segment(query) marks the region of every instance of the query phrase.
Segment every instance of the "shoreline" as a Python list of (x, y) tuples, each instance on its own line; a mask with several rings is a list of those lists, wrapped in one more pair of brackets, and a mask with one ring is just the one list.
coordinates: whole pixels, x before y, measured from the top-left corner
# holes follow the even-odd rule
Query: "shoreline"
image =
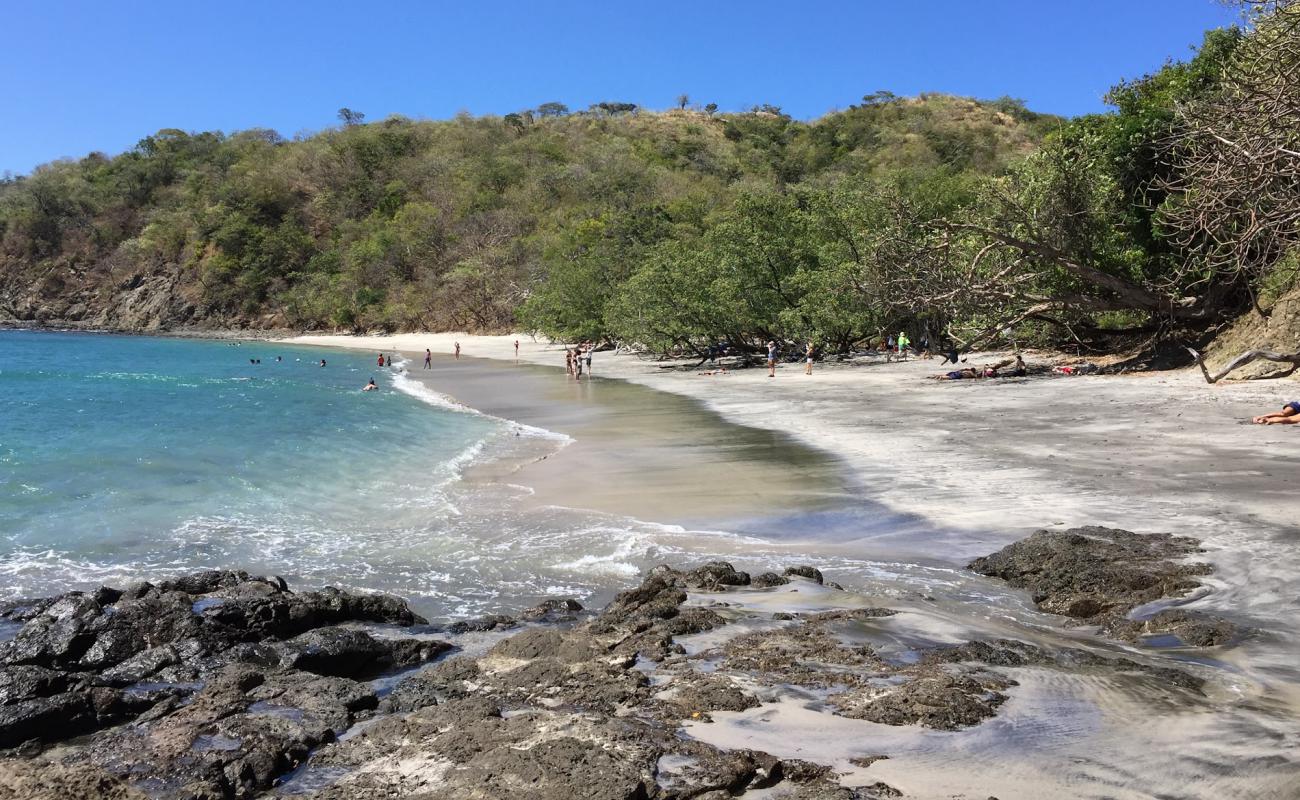
[[(869, 500), (916, 524), (903, 531), (865, 527), (861, 535), (838, 543), (862, 559), (892, 562), (940, 554), (955, 566), (1036, 531), (1100, 525), (1145, 533), (1168, 532), (1198, 538), (1213, 570), (1202, 591), (1178, 605), (1227, 617), (1243, 627), (1268, 631), (1273, 642), (1250, 641), (1223, 656), (1252, 680), (1282, 694), (1286, 705), (1300, 710), (1300, 673), (1284, 653), (1300, 644), (1292, 600), (1300, 594), (1300, 498), (1285, 480), (1300, 464), (1300, 449), (1289, 426), (1256, 426), (1241, 422), (1253, 413), (1281, 406), (1295, 382), (1207, 384), (1196, 370), (1112, 376), (1051, 376), (951, 382), (924, 379), (940, 371), (939, 360), (817, 366), (810, 377), (796, 364), (783, 365), (773, 380), (757, 367), (710, 377), (620, 353), (596, 352), (593, 376), (624, 380), (691, 399), (740, 425), (779, 431), (836, 457), (851, 470)], [(445, 356), (459, 340), (463, 357), (514, 362), (513, 341), (520, 341), (519, 361), (563, 369), (563, 347), (522, 336), (467, 336), (452, 333), (385, 336), (298, 336), (284, 343), (424, 355), (425, 346)], [(996, 360), (999, 354), (971, 354), (970, 364)]]
[[(468, 408), (520, 424), (579, 417), (573, 464), (559, 457), (521, 480), (560, 479), (576, 468), (602, 475), (630, 442), (679, 421), (666, 437), (659, 462), (632, 455), (633, 467), (668, 474), (715, 414), (746, 429), (773, 431), (755, 439), (759, 451), (793, 439), (826, 453), (854, 474), (850, 492), (863, 505), (930, 510), (929, 516), (838, 516), (796, 506), (765, 538), (648, 549), (631, 563), (668, 563), (691, 572), (656, 567), (598, 614), (575, 616), (558, 594), (508, 622), (500, 614), (397, 629), (359, 619), (320, 619), (332, 626), (275, 632), (228, 663), (214, 638), (212, 655), (130, 659), (106, 674), (152, 687), (155, 712), (123, 685), (123, 703), (139, 703), (104, 716), (98, 726), (140, 714), (141, 724), (105, 728), (89, 746), (79, 741), (46, 752), (71, 764), (83, 752), (118, 769), (119, 737), (147, 737), (142, 774), (170, 769), (172, 741), (205, 759), (280, 763), (273, 731), (306, 710), (306, 771), (258, 774), (259, 787), (305, 780), (321, 800), (420, 782), (431, 791), (457, 770), (471, 769), (481, 755), (529, 761), (536, 723), (555, 742), (577, 730), (593, 730), (583, 749), (623, 740), (627, 722), (669, 714), (657, 730), (687, 749), (658, 749), (669, 762), (647, 761), (660, 775), (676, 774), (686, 760), (748, 758), (755, 750), (790, 773), (777, 797), (848, 797), (834, 787), (890, 785), (916, 797), (1049, 796), (1105, 791), (1117, 797), (1143, 797), (1161, 787), (1195, 786), (1199, 796), (1279, 797), (1297, 771), (1283, 744), (1299, 734), (1300, 670), (1294, 665), (1293, 554), (1265, 516), (1248, 511), (1272, 496), (1234, 492), (1229, 487), (1257, 482), (1260, 457), (1225, 446), (1192, 460), (1194, 431), (1186, 430), (1228, 404), (1206, 404), (1183, 380), (1062, 378), (951, 383), (921, 377), (939, 368), (931, 362), (818, 367), (811, 379), (795, 365), (711, 377), (667, 369), (626, 354), (595, 353), (593, 383), (567, 380), (556, 364), (563, 352), (540, 342), (511, 370), (513, 337), (459, 338), (466, 357), (457, 366), (444, 351), (425, 381)], [(1030, 527), (1053, 528), (1057, 555), (1069, 554), (1078, 530), (1063, 531), (1070, 514), (1148, 534), (1162, 529), (1204, 538), (1205, 550), (1169, 551), (1158, 569), (1197, 581), (1174, 591), (1137, 596), (1132, 639), (1106, 632), (1100, 615), (1057, 616), (998, 568), (966, 567), (971, 555), (995, 559)], [(192, 590), (166, 612), (223, 631), (237, 608), (297, 602), (278, 579), (240, 580), (215, 592)], [(96, 631), (118, 619), (150, 620), (152, 604), (171, 596), (128, 588), (82, 595), (102, 607)], [(1158, 642), (1157, 609), (1187, 611), (1226, 632), (1206, 645)], [(378, 712), (346, 710), (337, 746), (316, 735), (312, 715), (337, 702), (332, 693), (367, 692)], [(371, 660), (350, 679), (322, 684), (303, 655), (321, 646), (338, 648), (338, 665)], [(653, 488), (652, 507), (724, 468), (705, 459)], [(523, 738), (477, 739), (483, 750), (446, 756), (439, 739), (449, 731), (515, 731)], [(562, 552), (599, 553), (644, 534), (614, 524)], [(186, 698), (217, 695), (245, 711), (191, 721)], [(416, 356), (405, 374), (419, 380), (420, 341), (332, 344)], [(1027, 539), (1012, 556), (1023, 576), (1038, 574), (1043, 557)], [(1057, 568), (1092, 593), (1089, 558), (1068, 557)], [(1181, 396), (1189, 418), (1157, 418), (1143, 431), (1144, 412)], [(1104, 556), (1111, 586), (1130, 586), (1128, 554)], [(1162, 447), (1177, 455), (1161, 471), (1139, 474), (1149, 449)], [(1006, 492), (1040, 481), (1039, 500), (1002, 506)], [(799, 471), (781, 451), (772, 454), (771, 484)], [(980, 429), (952, 454), (944, 446), (958, 424)], [(34, 641), (46, 634), (19, 609), (24, 628), (0, 633)], [(236, 672), (265, 681), (265, 689), (222, 682)], [(528, 614), (569, 614), (556, 628), (539, 625)], [(273, 757), (245, 755), (246, 743), (269, 742)], [(609, 717), (608, 733), (580, 727), (593, 724), (593, 708)], [(1059, 417), (1036, 419), (1027, 412), (1050, 401)], [(1288, 431), (1240, 426), (1236, 439)], [(114, 599), (145, 603), (135, 616), (120, 613)], [(788, 548), (789, 536), (807, 535), (815, 549)], [(1077, 435), (1053, 450), (1067, 417)], [(942, 406), (960, 406), (961, 418), (932, 412)], [(612, 769), (632, 757), (615, 747)], [(81, 662), (51, 662), (72, 674)], [(1122, 606), (1107, 619), (1124, 627)], [(283, 340), (279, 344), (310, 345), (315, 341)]]
[[(754, 367), (712, 377), (672, 368), (677, 362), (654, 363), (628, 353), (598, 352), (594, 358), (594, 377), (620, 379), (696, 400), (738, 424), (783, 432), (835, 456), (862, 473), (868, 485), (891, 487), (883, 501), (894, 509), (954, 527), (1005, 526), (1016, 501), (1036, 497), (1045, 501), (1042, 515), (1013, 524), (1022, 529), (1059, 524), (1160, 522), (1169, 516), (1149, 510), (1150, 496), (1135, 490), (1128, 480), (1113, 481), (1115, 469), (1156, 478), (1156, 465), (1175, 447), (1193, 456), (1203, 431), (1211, 435), (1217, 461), (1181, 460), (1182, 471), (1160, 485), (1162, 504), (1205, 513), (1202, 493), (1188, 487), (1188, 478), (1199, 472), (1216, 479), (1206, 485), (1237, 505), (1227, 511), (1284, 528), (1300, 516), (1300, 496), (1260, 488), (1257, 477), (1287, 471), (1264, 447), (1293, 441), (1286, 428), (1238, 424), (1250, 416), (1282, 405), (1284, 393), (1299, 392), (1292, 381), (1205, 384), (1197, 370), (1101, 376), (1044, 376), (951, 382), (922, 380), (923, 376), (940, 372), (939, 360), (852, 365), (818, 364), (812, 377), (803, 376), (797, 364), (782, 364), (770, 387), (764, 371)], [(301, 335), (282, 340), (286, 344), (419, 354), (426, 346), (447, 355), (456, 340), (463, 344), (463, 357), (514, 362), (512, 341), (520, 340), (520, 362), (562, 368), (563, 346), (509, 335), (399, 334), (382, 336)], [(1002, 353), (971, 354), (970, 364), (996, 360)], [(1111, 508), (1094, 508), (1090, 498), (1106, 495)], [(996, 482), (979, 480), (992, 469), (1004, 470)], [(1280, 453), (1299, 466), (1300, 454)], [(1105, 461), (1116, 462), (1108, 476)]]
[[(440, 357), (431, 370), (423, 370), (413, 359), (403, 362), (398, 390), (422, 398), (426, 390), (474, 412), (565, 443), (540, 455), (527, 448), (520, 459), (509, 453), (468, 467), (464, 476), (470, 480), (527, 484), (536, 503), (572, 506), (652, 523), (699, 527), (757, 519), (839, 508), (857, 503), (848, 470), (830, 455), (785, 435), (736, 424), (692, 400), (625, 381), (561, 382), (554, 371), (531, 364), (506, 365), (481, 359), (454, 360)], [(424, 387), (409, 392), (412, 383)]]

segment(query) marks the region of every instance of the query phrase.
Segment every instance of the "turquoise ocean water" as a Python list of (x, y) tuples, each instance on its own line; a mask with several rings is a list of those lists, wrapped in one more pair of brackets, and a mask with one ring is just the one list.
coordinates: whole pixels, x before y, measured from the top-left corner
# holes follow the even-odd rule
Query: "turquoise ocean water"
[(71, 584), (150, 575), (201, 566), (231, 566), (356, 582), (411, 543), (407, 525), (416, 517), (445, 514), (449, 500), (444, 490), (457, 476), (457, 467), (504, 427), (498, 420), (437, 408), (398, 391), (359, 392), (370, 376), (390, 388), (396, 376), (358, 355), (258, 344), (56, 333), (0, 332), (0, 591), (7, 595), (44, 591)]
[[(304, 589), (328, 584), (398, 593), (431, 618), (513, 610), (559, 594), (599, 603), (657, 562), (680, 560), (684, 553), (753, 552), (755, 542), (718, 531), (694, 531), (580, 509), (530, 503), (527, 486), (463, 480), (464, 468), (486, 459), (530, 459), (561, 450), (567, 438), (477, 413), (445, 398), (396, 369), (377, 369), (372, 356), (275, 344), (45, 332), (0, 331), (0, 600), (160, 577), (194, 569), (231, 568), (280, 575)], [(383, 391), (359, 391), (374, 376)]]

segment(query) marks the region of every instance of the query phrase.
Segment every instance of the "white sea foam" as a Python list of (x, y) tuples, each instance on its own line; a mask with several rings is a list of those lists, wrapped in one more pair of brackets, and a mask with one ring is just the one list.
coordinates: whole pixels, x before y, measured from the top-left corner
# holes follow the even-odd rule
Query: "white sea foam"
[(511, 432), (536, 438), (547, 439), (567, 444), (573, 441), (572, 437), (565, 434), (518, 422), (479, 411), (433, 389), (424, 383), (411, 377), (407, 369), (408, 360), (399, 358), (397, 371), (391, 373), (392, 384), (395, 389), (432, 406), (445, 410), (472, 415), (504, 424), (510, 427)]

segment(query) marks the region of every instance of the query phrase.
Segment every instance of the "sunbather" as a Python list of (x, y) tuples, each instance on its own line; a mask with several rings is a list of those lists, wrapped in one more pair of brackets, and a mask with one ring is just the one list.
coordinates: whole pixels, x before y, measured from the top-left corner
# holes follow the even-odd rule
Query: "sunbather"
[(1300, 424), (1300, 401), (1292, 401), (1284, 405), (1281, 411), (1253, 417), (1252, 422), (1256, 424)]
[(965, 368), (936, 375), (928, 376), (932, 379), (939, 380), (951, 380), (974, 379), (985, 377), (985, 370), (973, 368)]

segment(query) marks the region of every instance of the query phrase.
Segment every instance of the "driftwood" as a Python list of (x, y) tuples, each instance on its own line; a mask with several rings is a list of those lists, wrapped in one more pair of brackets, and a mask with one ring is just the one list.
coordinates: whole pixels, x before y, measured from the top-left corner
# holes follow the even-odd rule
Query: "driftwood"
[(1261, 350), (1254, 350), (1248, 351), (1238, 356), (1228, 363), (1223, 369), (1212, 375), (1207, 368), (1200, 353), (1190, 347), (1186, 348), (1193, 357), (1203, 373), (1207, 383), (1214, 384), (1225, 377), (1234, 370), (1254, 361), (1261, 359), (1290, 365), (1290, 369), (1268, 377), (1282, 377), (1292, 374), (1300, 365), (1300, 353), (1284, 354)]

